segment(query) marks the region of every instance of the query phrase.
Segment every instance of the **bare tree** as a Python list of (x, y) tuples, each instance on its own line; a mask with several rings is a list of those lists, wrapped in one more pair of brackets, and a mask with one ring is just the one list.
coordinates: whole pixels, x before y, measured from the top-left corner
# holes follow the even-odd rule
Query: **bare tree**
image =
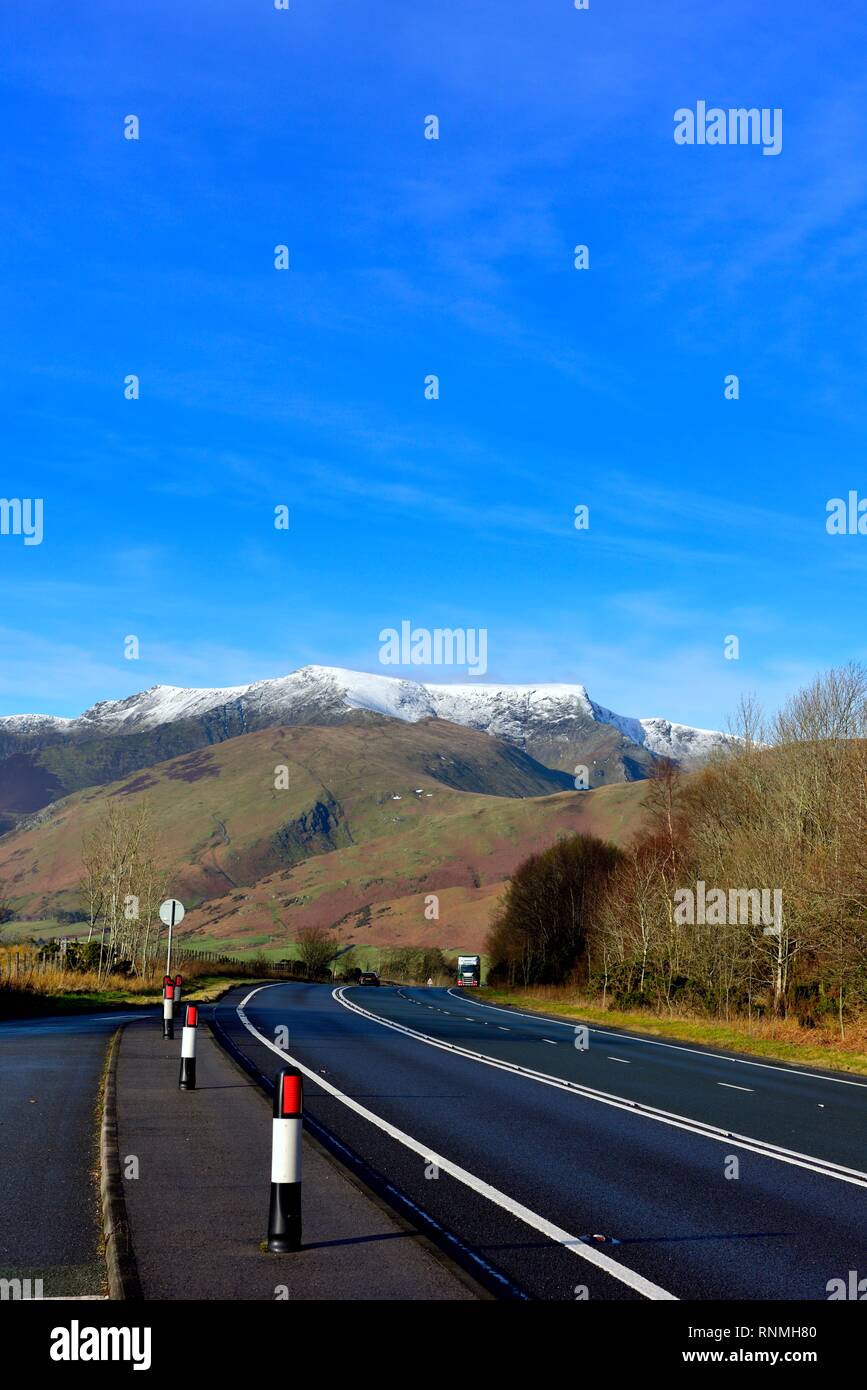
[(314, 978), (325, 970), (335, 955), (335, 943), (327, 928), (315, 925), (302, 928), (296, 937), (298, 955), (306, 968), (308, 977)]
[(108, 973), (119, 959), (127, 962), (130, 969), (148, 970), (152, 956), (151, 934), (165, 889), (167, 876), (159, 861), (156, 833), (152, 813), (147, 803), (143, 802), (132, 808), (112, 800), (104, 808), (97, 822), (84, 838), (82, 848), (83, 877), (82, 892), (88, 911), (90, 925), (88, 941), (98, 927), (100, 931), (99, 976)]

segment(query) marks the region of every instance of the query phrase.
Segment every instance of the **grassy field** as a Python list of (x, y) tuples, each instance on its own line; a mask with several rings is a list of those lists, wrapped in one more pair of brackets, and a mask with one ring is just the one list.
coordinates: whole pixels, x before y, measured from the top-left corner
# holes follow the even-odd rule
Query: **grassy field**
[(841, 1040), (836, 1027), (807, 1028), (792, 1019), (730, 1020), (707, 1019), (680, 1014), (660, 1015), (645, 1011), (625, 1012), (601, 1007), (599, 1000), (585, 999), (565, 987), (539, 987), (506, 991), (486, 988), (480, 991), (480, 997), (492, 1003), (546, 1013), (586, 1023), (594, 1023), (647, 1035), (806, 1066), (867, 1074), (867, 1018), (847, 1024), (845, 1039)]
[(46, 917), (42, 919), (33, 920), (15, 919), (0, 925), (0, 945), (13, 945), (17, 942), (30, 943), (33, 939), (40, 938), (48, 939), (54, 936), (64, 934), (72, 936), (81, 932), (82, 926), (86, 931), (86, 924), (76, 923), (69, 927), (62, 928), (55, 918)]

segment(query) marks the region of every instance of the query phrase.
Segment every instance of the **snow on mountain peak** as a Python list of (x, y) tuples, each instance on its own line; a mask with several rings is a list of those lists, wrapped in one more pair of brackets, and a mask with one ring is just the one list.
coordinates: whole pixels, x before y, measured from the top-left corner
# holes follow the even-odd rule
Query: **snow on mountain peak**
[(0, 717), (0, 728), (12, 733), (26, 734), (47, 732), (53, 729), (64, 730), (70, 726), (74, 721), (66, 717), (37, 714), (19, 714)]
[(36, 715), (0, 716), (0, 731), (30, 735), (52, 731), (65, 734), (91, 736), (145, 731), (183, 719), (195, 719), (220, 711), (233, 712), (239, 730), (281, 723), (316, 723), (323, 714), (336, 719), (348, 710), (364, 710), (410, 723), (433, 717), (522, 743), (529, 725), (554, 735), (578, 721), (612, 726), (631, 743), (655, 755), (669, 757), (685, 765), (694, 765), (724, 743), (724, 734), (674, 723), (662, 718), (638, 719), (618, 715), (591, 700), (584, 685), (559, 683), (517, 684), (425, 684), (405, 678), (310, 664), (282, 677), (226, 688), (191, 688), (157, 685), (120, 700), (100, 701), (74, 720)]

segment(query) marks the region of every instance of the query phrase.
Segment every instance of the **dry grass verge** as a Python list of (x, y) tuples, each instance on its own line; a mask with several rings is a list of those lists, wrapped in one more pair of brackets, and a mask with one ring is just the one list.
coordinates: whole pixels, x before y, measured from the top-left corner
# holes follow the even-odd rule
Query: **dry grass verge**
[[(160, 1003), (162, 996), (163, 970), (155, 970), (146, 976), (110, 975), (100, 978), (96, 971), (65, 970), (52, 963), (45, 968), (29, 971), (11, 979), (4, 973), (0, 983), (0, 1018), (10, 1018), (81, 1012), (97, 1008), (107, 1009)], [(183, 1000), (188, 1001), (209, 1002), (232, 985), (253, 979), (288, 978), (284, 972), (276, 972), (265, 960), (217, 964), (195, 961), (181, 962), (178, 968), (184, 979)]]
[(836, 1026), (808, 1028), (791, 1019), (713, 1019), (681, 1013), (661, 1015), (647, 1011), (622, 1011), (602, 1007), (600, 999), (584, 997), (569, 987), (538, 986), (522, 989), (506, 990), (482, 989), (480, 997), (494, 1003), (537, 1011), (648, 1035), (807, 1066), (867, 1074), (867, 1018), (861, 1017), (846, 1024), (846, 1038), (841, 1040)]

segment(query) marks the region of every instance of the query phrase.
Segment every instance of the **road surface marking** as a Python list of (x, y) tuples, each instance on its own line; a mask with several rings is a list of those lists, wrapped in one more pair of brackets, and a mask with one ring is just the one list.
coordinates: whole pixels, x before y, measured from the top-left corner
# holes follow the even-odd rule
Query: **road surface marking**
[(500, 1031), (512, 1031), (512, 1030), (508, 1028), (501, 1025), (497, 1026), (499, 1027)]
[(619, 1063), (628, 1065), (632, 1063), (624, 1059), (608, 1055), (607, 1058), (608, 1060), (612, 1060)]
[(717, 1082), (716, 1084), (722, 1087), (753, 1093), (754, 1089), (736, 1085), (732, 1083), (727, 1083)]
[(785, 1163), (867, 1189), (867, 1173), (744, 1135), (736, 1134), (691, 1118), (654, 1107), (508, 1061), (471, 1051), (454, 1043), (436, 1039), (370, 1012), (344, 997), (345, 985), (332, 990), (332, 996), (346, 1008), (381, 1025), (417, 1039), (430, 1046), (451, 1052), (482, 1064), (509, 1071), (531, 1080), (570, 1092), (575, 1095), (630, 1112), (637, 1117), (649, 1119)]
[[(687, 1046), (683, 1044), (664, 1042), (646, 1037), (619, 1033), (612, 1029), (588, 1026), (588, 1031), (599, 1035), (625, 1039), (629, 1042), (687, 1052), (704, 1057), (745, 1065), (753, 1066), (808, 1078), (812, 1080), (854, 1086), (867, 1089), (867, 1081), (854, 1081), (839, 1077), (828, 1076), (820, 1073), (803, 1071), (789, 1066), (770, 1064)], [(572, 1023), (497, 1006), (471, 998), (470, 1002), (480, 1008), (506, 1013), (512, 1016), (526, 1018), (537, 1023), (567, 1027), (573, 1030), (580, 1020)]]
[(556, 1041), (545, 1038), (543, 1038), (542, 1041), (551, 1045), (557, 1045)]
[(344, 1093), (260, 1033), (246, 1016), (245, 1007), (253, 997), (263, 989), (275, 987), (265, 985), (252, 990), (237, 1007), (236, 1013), (246, 1029), (261, 1043), (298, 1069), (335, 1098), (424, 1159), (426, 1163), (432, 1164), (578, 1257), (594, 1265), (645, 1297), (655, 1301), (677, 1301), (676, 1296), (594, 1248), (584, 1245), (580, 1240), (442, 1155), (435, 1154), (431, 1149)]

